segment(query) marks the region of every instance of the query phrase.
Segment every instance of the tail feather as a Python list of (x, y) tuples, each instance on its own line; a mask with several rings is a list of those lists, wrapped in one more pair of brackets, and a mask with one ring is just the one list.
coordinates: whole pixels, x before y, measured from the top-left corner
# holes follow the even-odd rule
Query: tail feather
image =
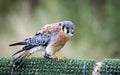
[(26, 42), (18, 42), (16, 43), (11, 44), (8, 46), (12, 46), (21, 45), (26, 45)]
[(13, 56), (25, 50), (23, 49), (21, 50), (20, 50), (16, 52), (11, 56)]
[(15, 74), (14, 73), (14, 69), (17, 67), (19, 67), (19, 66), (23, 61), (24, 59), (30, 55), (29, 51), (26, 51), (12, 61), (11, 68), (11, 75)]
[(30, 46), (25, 46), (20, 50), (19, 50), (12, 55), (13, 56), (21, 52), (29, 50), (34, 47), (36, 46), (34, 45), (28, 45)]

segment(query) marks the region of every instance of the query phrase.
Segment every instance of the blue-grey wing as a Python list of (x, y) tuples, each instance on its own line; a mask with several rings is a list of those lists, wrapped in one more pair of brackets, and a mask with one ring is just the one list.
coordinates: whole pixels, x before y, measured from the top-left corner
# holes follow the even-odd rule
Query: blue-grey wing
[(45, 35), (42, 34), (36, 35), (26, 39), (24, 41), (26, 44), (22, 49), (14, 53), (13, 56), (23, 51), (29, 50), (33, 48), (38, 46), (42, 46), (42, 48), (46, 48), (48, 44), (52, 41), (56, 40), (55, 37), (57, 37), (57, 32), (49, 34), (43, 34)]
[(40, 46), (40, 45), (45, 46), (46, 46), (52, 41), (58, 40), (56, 39), (58, 32), (53, 32), (55, 33), (47, 34), (42, 34), (36, 35), (32, 37), (27, 40), (27, 45)]
[(28, 45), (33, 45), (40, 46), (38, 45), (46, 46), (50, 40), (51, 38), (51, 36), (47, 34), (45, 35), (36, 35), (31, 38), (28, 39), (27, 44)]

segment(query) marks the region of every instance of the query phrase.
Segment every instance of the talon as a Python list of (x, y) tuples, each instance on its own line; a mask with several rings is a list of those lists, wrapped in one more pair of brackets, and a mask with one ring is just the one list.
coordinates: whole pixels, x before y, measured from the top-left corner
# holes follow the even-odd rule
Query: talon
[(59, 61), (60, 60), (64, 60), (65, 58), (66, 57), (62, 57), (55, 54), (56, 55), (54, 55), (57, 60)]

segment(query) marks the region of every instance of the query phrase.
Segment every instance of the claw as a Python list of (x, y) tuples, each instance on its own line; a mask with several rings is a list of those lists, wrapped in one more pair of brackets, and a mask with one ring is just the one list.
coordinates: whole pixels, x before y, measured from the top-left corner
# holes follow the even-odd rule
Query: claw
[(56, 55), (54, 55), (57, 60), (59, 61), (60, 60), (64, 60), (65, 58), (66, 57), (61, 57), (61, 56), (54, 54)]

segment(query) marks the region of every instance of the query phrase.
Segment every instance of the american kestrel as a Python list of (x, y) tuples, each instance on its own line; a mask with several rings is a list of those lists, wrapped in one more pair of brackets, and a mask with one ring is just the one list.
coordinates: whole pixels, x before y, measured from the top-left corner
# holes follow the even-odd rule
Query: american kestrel
[(16, 52), (11, 56), (13, 56), (17, 54), (22, 52), (22, 54), (18, 56), (18, 57), (14, 59), (12, 63), (12, 67), (15, 67), (21, 63), (23, 59), (29, 56), (37, 51), (44, 51), (45, 53), (44, 57), (46, 58), (50, 58), (48, 57), (53, 55), (53, 57), (54, 55), (57, 60), (64, 60), (64, 57), (63, 57), (56, 55), (56, 52), (60, 50), (65, 44), (74, 33), (74, 24), (70, 21), (64, 21), (55, 23), (51, 24), (48, 24), (43, 27), (33, 36), (29, 38), (23, 40), (23, 41), (8, 45), (10, 46), (23, 45), (25, 46), (20, 50)]

